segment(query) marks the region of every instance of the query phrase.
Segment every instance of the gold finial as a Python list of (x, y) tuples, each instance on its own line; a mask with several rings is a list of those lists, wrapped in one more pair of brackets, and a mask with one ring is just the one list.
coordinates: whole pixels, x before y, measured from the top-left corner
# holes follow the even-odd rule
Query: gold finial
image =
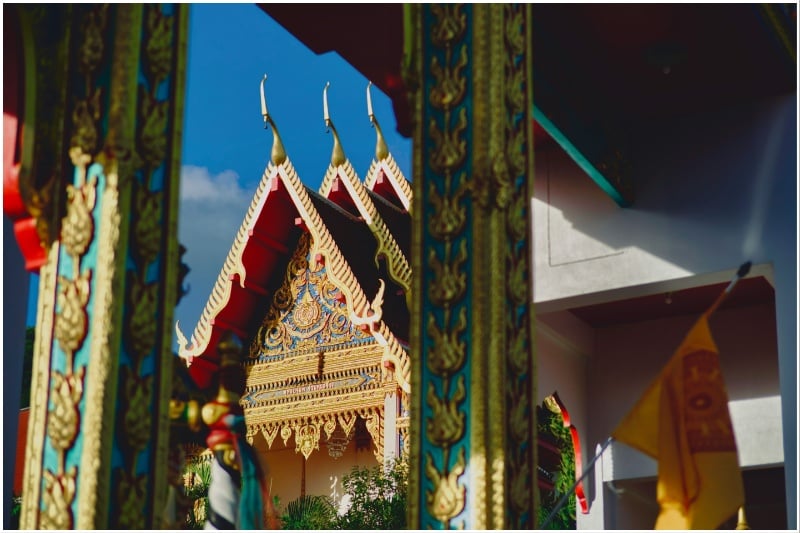
[(282, 164), (287, 158), (286, 152), (277, 129), (267, 109), (265, 96), (264, 85), (268, 75), (265, 73), (260, 83), (261, 111), (264, 121), (264, 128), (267, 129), (268, 125), (272, 127), (273, 133), (273, 144), (271, 152), (271, 160), (273, 164), (278, 165)]
[(370, 89), (373, 84), (370, 80), (366, 89), (367, 101), (367, 107), (369, 119), (376, 131), (377, 138), (375, 152), (375, 157), (378, 162), (388, 157), (389, 153), (388, 148), (377, 120), (374, 115)]
[(740, 506), (738, 510), (738, 519), (737, 524), (735, 528), (737, 530), (747, 530), (751, 529), (746, 519), (744, 508), (744, 506)]
[(329, 114), (327, 92), (331, 82), (327, 82), (323, 91), (323, 107), (324, 119), (327, 131), (333, 133), (334, 143), (331, 158), (331, 164), (333, 167), (337, 167), (345, 162), (346, 158), (338, 134)]

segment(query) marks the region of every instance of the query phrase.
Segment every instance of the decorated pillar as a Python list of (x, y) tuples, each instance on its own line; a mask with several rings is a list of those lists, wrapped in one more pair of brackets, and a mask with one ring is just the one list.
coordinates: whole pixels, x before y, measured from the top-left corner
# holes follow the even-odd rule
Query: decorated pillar
[(524, 529), (535, 528), (535, 376), (532, 329), (531, 254), (532, 145), (531, 6), (482, 4), (464, 5), (414, 5), (407, 16), (407, 77), (414, 105), (413, 307), (411, 332), (413, 357), (411, 434), (412, 460), (409, 527), (413, 528)]
[[(43, 55), (44, 49), (28, 49), (36, 63), (63, 73), (63, 84), (55, 89), (64, 99), (64, 113), (42, 133), (55, 138), (48, 153), (55, 173), (49, 193), (58, 198), (64, 188), (64, 206), (51, 226), (52, 242), (45, 241), (47, 256), (41, 270), (21, 527), (27, 529), (150, 528), (160, 524), (166, 493), (168, 410), (172, 375), (171, 328), (178, 278), (177, 208), (188, 5), (109, 5), (77, 4), (70, 7), (37, 7), (32, 14), (57, 26), (59, 56)], [(42, 87), (25, 95), (39, 101), (47, 91)], [(50, 10), (59, 10), (58, 17), (50, 17)]]

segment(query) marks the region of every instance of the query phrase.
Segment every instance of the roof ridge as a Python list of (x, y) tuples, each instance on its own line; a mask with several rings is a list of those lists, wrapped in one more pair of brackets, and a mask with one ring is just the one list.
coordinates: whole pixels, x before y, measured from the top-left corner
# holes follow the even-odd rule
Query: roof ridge
[(364, 184), (367, 188), (374, 191), (378, 176), (378, 170), (383, 167), (387, 170), (386, 174), (392, 187), (400, 200), (404, 208), (410, 213), (412, 208), (413, 192), (410, 183), (401, 170), (390, 152), (387, 156), (380, 160), (373, 158), (372, 162), (367, 172)]
[(325, 178), (320, 188), (320, 194), (327, 197), (331, 190), (336, 176), (342, 176), (345, 187), (359, 212), (364, 219), (376, 240), (378, 245), (375, 255), (375, 262), (377, 266), (380, 255), (385, 258), (389, 275), (405, 291), (407, 304), (410, 310), (410, 299), (412, 270), (408, 261), (393, 235), (383, 220), (368, 193), (368, 189), (361, 181), (349, 160), (345, 160), (345, 162), (337, 166), (329, 165)]

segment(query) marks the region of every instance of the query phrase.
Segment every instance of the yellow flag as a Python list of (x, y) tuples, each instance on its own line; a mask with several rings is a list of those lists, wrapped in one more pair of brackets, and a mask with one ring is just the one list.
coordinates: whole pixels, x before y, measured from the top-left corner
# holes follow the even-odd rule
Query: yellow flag
[(735, 513), (744, 502), (744, 491), (728, 404), (728, 399), (720, 368), (718, 351), (709, 331), (707, 312), (698, 320), (673, 356), (636, 405), (612, 434), (614, 438), (658, 459), (657, 498), (661, 508), (655, 525), (656, 529), (714, 529)]

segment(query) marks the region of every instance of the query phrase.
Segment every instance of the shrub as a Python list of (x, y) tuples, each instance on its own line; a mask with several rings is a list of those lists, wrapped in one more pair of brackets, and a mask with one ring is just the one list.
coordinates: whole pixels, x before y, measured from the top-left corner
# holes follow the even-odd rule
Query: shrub
[(408, 468), (407, 461), (403, 459), (392, 463), (385, 468), (380, 466), (369, 468), (356, 466), (343, 479), (344, 494), (349, 497), (349, 508), (345, 514), (336, 518), (334, 529), (358, 529), (362, 530), (391, 529), (405, 529), (407, 525), (406, 509), (407, 505)]
[(281, 517), (283, 529), (298, 530), (307, 530), (332, 529), (336, 516), (336, 512), (330, 499), (326, 496), (310, 495), (305, 495), (289, 503)]

